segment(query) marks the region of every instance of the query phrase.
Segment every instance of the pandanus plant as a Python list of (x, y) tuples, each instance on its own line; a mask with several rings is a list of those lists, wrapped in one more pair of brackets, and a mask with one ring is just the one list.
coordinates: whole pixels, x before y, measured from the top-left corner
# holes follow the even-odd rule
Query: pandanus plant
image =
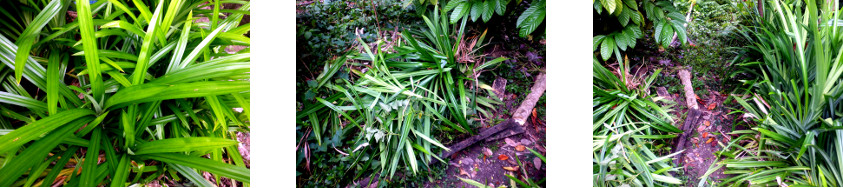
[(843, 35), (840, 31), (840, 18), (837, 2), (819, 1), (789, 1), (772, 0), (765, 2), (760, 12), (752, 12), (753, 26), (742, 30), (742, 35), (753, 44), (745, 48), (757, 56), (760, 61), (747, 64), (758, 65), (760, 82), (753, 87), (755, 94), (735, 98), (745, 109), (746, 117), (757, 120), (757, 125), (748, 130), (740, 131), (742, 136), (732, 141), (721, 153), (725, 160), (712, 167), (712, 171), (725, 166), (725, 173), (735, 173), (740, 175), (723, 181), (723, 185), (753, 185), (772, 186), (789, 185), (812, 186), (843, 186), (843, 133), (840, 112), (843, 108), (840, 104), (843, 93), (840, 82), (843, 71), (843, 47)]
[[(249, 46), (249, 24), (240, 25), (241, 19), (251, 10), (249, 1), (225, 1), (241, 5), (238, 9), (221, 9), (221, 1), (174, 0), (170, 1), (74, 0), (4, 1), (0, 13), (0, 75), (3, 79), (0, 97), (0, 186), (125, 186), (150, 183), (164, 179), (201, 186), (214, 186), (211, 182), (203, 178), (202, 172), (210, 172), (218, 185), (224, 177), (248, 186), (249, 170), (238, 149), (235, 131), (249, 131), (250, 54), (248, 48), (232, 53), (224, 51), (229, 46)], [(195, 21), (200, 17), (208, 18), (208, 22)]]

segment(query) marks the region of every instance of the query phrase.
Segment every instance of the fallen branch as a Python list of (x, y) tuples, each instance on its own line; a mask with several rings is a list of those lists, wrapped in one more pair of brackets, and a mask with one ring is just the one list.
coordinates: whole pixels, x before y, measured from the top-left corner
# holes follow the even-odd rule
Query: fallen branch
[[(450, 150), (442, 154), (441, 158), (449, 157), (454, 154), (472, 145), (481, 140), (485, 140), (491, 136), (509, 128), (519, 126), (523, 126), (526, 120), (536, 103), (543, 94), (546, 88), (546, 83), (545, 74), (541, 73), (537, 77), (536, 81), (531, 89), (531, 93), (524, 100), (511, 118), (494, 126), (481, 131), (479, 134), (472, 136), (449, 147)], [(439, 160), (432, 160), (430, 164), (436, 164)], [(493, 138), (499, 137), (497, 136)]]
[[(679, 128), (684, 132), (679, 136), (678, 146), (673, 149), (672, 153), (684, 150), (686, 141), (693, 131), (695, 125), (699, 124), (699, 122), (703, 113), (699, 110), (696, 100), (696, 96), (693, 90), (692, 84), (690, 80), (691, 78), (690, 72), (686, 70), (680, 70), (679, 73), (680, 80), (684, 87), (686, 103), (689, 108), (688, 114), (682, 127)], [(684, 152), (675, 156), (674, 161), (675, 164), (679, 164), (680, 159), (684, 156)]]

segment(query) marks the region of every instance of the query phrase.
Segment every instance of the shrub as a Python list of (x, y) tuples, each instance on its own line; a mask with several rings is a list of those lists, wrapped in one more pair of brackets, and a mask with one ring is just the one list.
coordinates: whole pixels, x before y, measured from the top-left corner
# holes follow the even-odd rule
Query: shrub
[(636, 41), (644, 36), (642, 29), (652, 27), (656, 43), (666, 48), (672, 41), (674, 35), (677, 36), (680, 43), (685, 44), (687, 38), (684, 24), (687, 22), (684, 17), (671, 1), (663, 0), (644, 0), (640, 1), (632, 0), (598, 0), (593, 3), (594, 10), (600, 16), (607, 16), (611, 18), (616, 18), (618, 22), (598, 23), (601, 24), (612, 24), (612, 28), (608, 30), (609, 34), (599, 34), (593, 37), (593, 51), (597, 51), (603, 61), (607, 60), (614, 54), (617, 61), (621, 61), (621, 52), (635, 47), (637, 43)]
[[(228, 1), (243, 5), (237, 10), (220, 9), (220, 1), (111, 1), (54, 0), (32, 2), (4, 1), (2, 7), (20, 7), (7, 9), (0, 30), (0, 61), (7, 67), (0, 71), (3, 88), (0, 92), (0, 109), (4, 110), (0, 123), (4, 136), (0, 136), (0, 158), (5, 161), (0, 170), (0, 186), (125, 186), (158, 182), (160, 177), (201, 186), (213, 186), (203, 178), (199, 171), (211, 172), (217, 184), (225, 177), (248, 186), (250, 173), (238, 150), (234, 132), (249, 130), (249, 85), (250, 56), (248, 48), (233, 54), (226, 53), (224, 49), (231, 45), (249, 46), (249, 38), (243, 35), (250, 30), (248, 24), (238, 27), (242, 17), (249, 12), (250, 3), (246, 1)], [(210, 19), (209, 23), (193, 23), (200, 14)], [(66, 10), (75, 10), (77, 17), (66, 18)], [(232, 13), (224, 18), (219, 18), (220, 13)], [(211, 5), (212, 10), (199, 9)], [(243, 108), (241, 113), (231, 108)]]

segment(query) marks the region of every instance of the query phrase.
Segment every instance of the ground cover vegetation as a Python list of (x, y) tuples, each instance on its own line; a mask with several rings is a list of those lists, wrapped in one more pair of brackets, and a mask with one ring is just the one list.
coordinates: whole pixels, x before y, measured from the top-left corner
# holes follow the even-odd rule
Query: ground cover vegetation
[[(594, 181), (594, 185), (619, 186), (623, 185), (644, 186), (672, 185), (652, 175), (673, 176), (682, 181), (682, 185), (705, 186), (841, 186), (841, 147), (839, 111), (841, 66), (840, 61), (841, 47), (839, 3), (835, 1), (802, 1), (762, 0), (758, 1), (679, 1), (671, 3), (689, 15), (688, 43), (684, 45), (680, 41), (665, 44), (658, 40), (639, 39), (637, 43), (645, 45), (625, 50), (629, 56), (616, 53), (619, 47), (606, 54), (614, 57), (605, 58), (602, 49), (606, 39), (597, 39), (598, 34), (610, 38), (606, 34), (596, 33), (593, 56), (595, 97)], [(719, 147), (702, 177), (685, 178), (682, 171), (689, 171), (688, 164), (674, 164), (664, 158), (649, 159), (645, 151), (655, 151), (653, 157), (669, 157), (675, 154), (663, 149), (671, 144), (676, 132), (660, 129), (658, 124), (671, 116), (677, 121), (668, 125), (682, 125), (687, 107), (671, 102), (657, 102), (652, 111), (666, 110), (670, 116), (661, 115), (662, 119), (648, 119), (649, 115), (638, 115), (641, 109), (630, 108), (631, 104), (659, 101), (665, 97), (650, 94), (654, 85), (668, 88), (669, 93), (682, 94), (682, 86), (672, 72), (679, 69), (689, 69), (698, 81), (693, 82), (693, 93), (699, 97), (722, 93), (729, 97), (721, 104), (713, 104), (712, 108), (723, 104), (728, 110), (722, 116), (734, 116), (734, 121), (727, 122), (721, 139), (708, 140)], [(626, 85), (640, 77), (636, 92), (626, 92)], [(642, 30), (646, 33), (657, 34), (658, 29), (644, 26)], [(619, 160), (604, 160), (615, 155), (624, 156)], [(608, 103), (609, 95), (618, 98), (615, 103)], [(614, 147), (605, 143), (618, 143)], [(625, 119), (614, 118), (622, 115)]]
[[(495, 69), (514, 57), (494, 56), (487, 54), (493, 37), (470, 26), (471, 17), (456, 16), (442, 5), (467, 2), (463, 1), (439, 2), (407, 1), (401, 6), (394, 1), (344, 2), (325, 1), (321, 2), (299, 2), (297, 43), (302, 67), (297, 65), (297, 75), (309, 75), (297, 82), (296, 147), (297, 185), (307, 187), (339, 187), (375, 184), (379, 187), (404, 186), (419, 187), (441, 179), (451, 159), (438, 154), (451, 150), (447, 146), (456, 140), (476, 134), (481, 127), (490, 126), (498, 105), (503, 105), (502, 96), (497, 95), (488, 80), (489, 74), (512, 71)], [(544, 19), (544, 1), (524, 1), (523, 4), (502, 4), (511, 8), (520, 6), (541, 11), (540, 15), (526, 14), (533, 32)], [(313, 36), (338, 36), (331, 40), (350, 47), (337, 50), (315, 47), (311, 44), (325, 42)], [(355, 20), (350, 22), (325, 22), (312, 20), (334, 14), (338, 11), (360, 13), (341, 20)], [(541, 177), (528, 177), (524, 176), (512, 176), (512, 184), (542, 186)], [(308, 58), (306, 54), (324, 54), (326, 60)], [(515, 86), (528, 87), (533, 84), (520, 82)], [(412, 3), (432, 3), (431, 6), (417, 6)], [(319, 28), (333, 28), (330, 34)], [(540, 156), (544, 160), (543, 154), (536, 152), (528, 155)], [(453, 186), (446, 182), (438, 186)], [(318, 21), (325, 25), (312, 25)], [(332, 6), (326, 9), (314, 7)], [(383, 27), (386, 23), (390, 24), (389, 28)]]
[[(250, 13), (249, 1), (124, 1), (50, 0), (46, 1), (4, 1), (0, 4), (0, 60), (0, 75), (3, 79), (0, 91), (0, 158), (0, 186), (142, 186), (146, 185), (191, 186), (249, 186), (250, 170), (239, 149), (236, 132), (249, 132), (249, 92), (250, 84), (249, 23), (241, 24), (242, 18)], [(224, 9), (222, 4), (235, 4), (240, 8)], [(234, 46), (246, 47), (236, 52), (225, 50)]]

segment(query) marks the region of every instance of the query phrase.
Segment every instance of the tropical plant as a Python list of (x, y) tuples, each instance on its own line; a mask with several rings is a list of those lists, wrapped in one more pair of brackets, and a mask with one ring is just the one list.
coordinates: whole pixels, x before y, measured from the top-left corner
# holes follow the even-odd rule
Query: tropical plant
[[(462, 19), (469, 19), (474, 22), (481, 18), (484, 23), (487, 23), (492, 17), (495, 14), (502, 16), (506, 13), (506, 10), (511, 0), (452, 0), (447, 2), (443, 8), (442, 12), (451, 12), (449, 18), (451, 24), (455, 24)], [(536, 0), (530, 2), (530, 7), (519, 15), (516, 25), (520, 37), (525, 37), (534, 32), (536, 28), (544, 22), (546, 13), (545, 8), (546, 4), (546, 0)], [(405, 7), (412, 3), (417, 6), (416, 10), (424, 14), (427, 6), (431, 6), (438, 7), (440, 1), (434, 0), (429, 0), (426, 5), (425, 0), (410, 0), (406, 2)], [(513, 4), (517, 5), (521, 4), (522, 0), (518, 0)]]
[(413, 14), (408, 14), (401, 7), (399, 2), (391, 0), (378, 0), (376, 1), (315, 1), (301, 7), (301, 13), (296, 13), (297, 42), (301, 42), (297, 47), (297, 54), (301, 62), (326, 62), (341, 55), (357, 46), (356, 41), (358, 35), (365, 41), (376, 41), (383, 31), (402, 30), (412, 25), (420, 25), (420, 18)]
[[(326, 97), (316, 96), (314, 103), (306, 103), (297, 115), (298, 130), (309, 129), (300, 135), (298, 143), (306, 142), (304, 147), (297, 147), (300, 164), (304, 160), (310, 165), (309, 156), (314, 147), (317, 153), (331, 148), (344, 156), (337, 161), (348, 161), (348, 167), (338, 167), (345, 170), (358, 169), (354, 179), (366, 172), (376, 171), (370, 175), (390, 179), (403, 169), (408, 170), (406, 175), (420, 173), (431, 168), (428, 164), (435, 160), (445, 162), (435, 153), (440, 150), (449, 150), (434, 135), (443, 131), (456, 131), (473, 134), (475, 127), (470, 117), (481, 111), (477, 104), (491, 108), (493, 104), (502, 104), (496, 99), (490, 99), (468, 91), (466, 85), (472, 83), (481, 88), (488, 88), (489, 95), (493, 95), (489, 87), (475, 80), (481, 71), (507, 59), (502, 57), (483, 63), (481, 58), (474, 57), (472, 48), (480, 44), (467, 45), (463, 42), (465, 20), (458, 30), (449, 24), (443, 12), (433, 11), (433, 22), (425, 16), (423, 17), (428, 27), (423, 31), (411, 30), (402, 32), (405, 45), (395, 46), (393, 54), (383, 50), (383, 41), (376, 41), (374, 48), (358, 38), (364, 52), (341, 57), (326, 66), (323, 72), (313, 84), (317, 89), (323, 87), (331, 90)], [(347, 59), (368, 62), (365, 70), (349, 69), (358, 79), (340, 79), (329, 81), (341, 66), (347, 63)], [(353, 178), (325, 177), (325, 181), (316, 184), (341, 185)], [(350, 141), (343, 140), (349, 133), (355, 133)], [(307, 144), (312, 137), (317, 143)], [(476, 63), (469, 63), (468, 59), (477, 59)], [(331, 131), (326, 133), (328, 125)]]
[[(656, 43), (663, 47), (669, 46), (674, 36), (678, 37), (679, 41), (683, 44), (687, 43), (687, 38), (685, 28), (686, 21), (684, 17), (671, 1), (663, 0), (644, 0), (640, 1), (632, 0), (598, 0), (593, 2), (593, 6), (596, 13), (602, 15), (604, 12), (609, 15), (617, 18), (619, 24), (622, 29), (616, 30), (604, 35), (597, 35), (593, 37), (593, 51), (598, 51), (603, 60), (606, 61), (614, 54), (617, 60), (621, 60), (621, 52), (635, 47), (637, 43), (636, 41), (644, 36), (642, 29), (651, 25)], [(646, 19), (652, 24), (647, 23), (644, 16), (646, 13)], [(640, 12), (643, 8), (644, 13)]]
[[(0, 61), (4, 66), (0, 71), (3, 78), (0, 94), (1, 127), (0, 146), (0, 186), (121, 186), (140, 185), (161, 181), (161, 177), (198, 186), (214, 186), (211, 182), (203, 178), (202, 171), (211, 173), (219, 186), (222, 176), (248, 186), (250, 173), (237, 147), (235, 131), (249, 131), (250, 55), (247, 48), (231, 55), (223, 50), (232, 45), (249, 46), (249, 38), (243, 35), (250, 30), (248, 24), (239, 26), (240, 19), (251, 10), (249, 1), (225, 1), (243, 5), (238, 9), (220, 9), (222, 1), (122, 1), (52, 0), (48, 1), (2, 1), (4, 18), (0, 22)], [(199, 15), (210, 19), (208, 23), (193, 23)], [(71, 22), (67, 22), (67, 10), (74, 10), (77, 16), (70, 16)], [(231, 13), (226, 17), (220, 18), (221, 13)], [(210, 10), (200, 9), (207, 6), (214, 7)], [(231, 110), (240, 107), (242, 112)]]
[(729, 156), (730, 150), (725, 150), (723, 155), (729, 157), (718, 165), (726, 167), (726, 172), (735, 173), (744, 173), (726, 182), (735, 185), (839, 186), (843, 185), (843, 139), (843, 133), (840, 129), (843, 124), (840, 115), (843, 90), (840, 83), (843, 70), (841, 40), (842, 35), (839, 31), (839, 11), (836, 4), (823, 1), (791, 1), (770, 0), (764, 3), (762, 11), (752, 12), (754, 27), (742, 29), (744, 36), (753, 44), (746, 47), (750, 52), (759, 56), (760, 60), (757, 64), (761, 72), (757, 75), (763, 80), (754, 86), (755, 94), (751, 96), (751, 104), (741, 97), (734, 97), (745, 109), (746, 116), (757, 120), (757, 125), (743, 135), (758, 135), (760, 139), (754, 139), (753, 149), (742, 156)]
[(624, 185), (639, 186), (655, 186), (680, 185), (682, 181), (667, 173), (677, 170), (670, 161), (671, 157), (683, 151), (659, 157), (657, 149), (661, 147), (654, 142), (663, 139), (675, 138), (682, 131), (672, 125), (672, 121), (666, 109), (657, 105), (654, 99), (647, 92), (653, 80), (659, 74), (658, 70), (636, 87), (629, 87), (635, 82), (626, 70), (629, 70), (628, 63), (623, 63), (618, 70), (618, 77), (600, 64), (594, 56), (593, 63), (593, 159), (593, 186), (620, 186)]

